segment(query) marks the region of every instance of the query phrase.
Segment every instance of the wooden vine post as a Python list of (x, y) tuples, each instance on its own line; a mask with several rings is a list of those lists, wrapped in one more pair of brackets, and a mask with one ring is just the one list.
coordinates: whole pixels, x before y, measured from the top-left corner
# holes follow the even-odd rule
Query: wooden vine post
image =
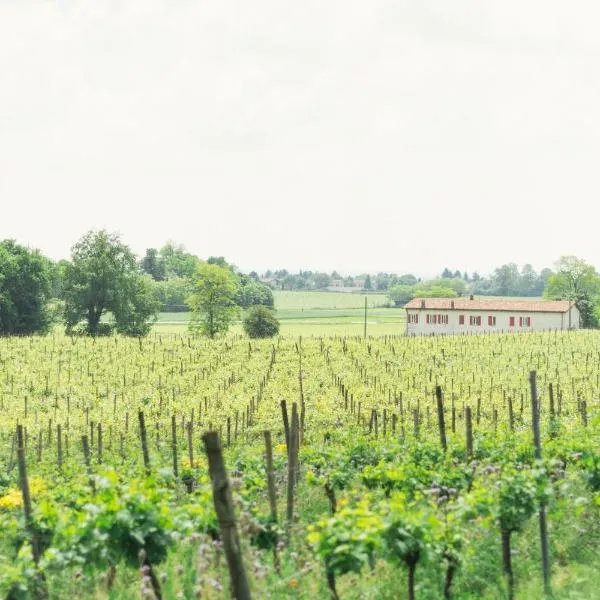
[(447, 445), (445, 424), (444, 417), (443, 399), (441, 387), (438, 385), (435, 390), (437, 405), (438, 422), (440, 437), (440, 441), (442, 449), (445, 453), (447, 450)]
[[(541, 503), (539, 513), (539, 520), (542, 562), (544, 582), (544, 591), (547, 596), (551, 596), (548, 538), (545, 505)], [(541, 460), (542, 456), (539, 416), (537, 389), (537, 375), (536, 371), (530, 371), (530, 378), (531, 401), (532, 411), (532, 425), (535, 449), (535, 456), (537, 460)]]
[(472, 410), (470, 406), (465, 406), (465, 420), (466, 440), (466, 444), (467, 458), (470, 462), (473, 458), (473, 440), (472, 417)]
[(138, 414), (140, 435), (145, 470), (147, 475), (151, 474), (150, 473), (150, 462), (147, 439), (147, 434), (144, 415), (143, 411), (139, 411)]
[(250, 600), (251, 596), (249, 585), (243, 561), (239, 536), (236, 524), (230, 485), (226, 471), (219, 439), (218, 433), (214, 431), (209, 431), (202, 436), (209, 465), (209, 472), (212, 482), (214, 504), (218, 519), (221, 536), (228, 564), (230, 574), (232, 595), (235, 600)]
[(290, 441), (288, 457), (287, 508), (286, 516), (289, 527), (293, 519), (294, 497), (295, 486), (297, 475), (298, 434), (299, 424), (298, 419), (297, 404), (293, 402), (292, 409), (292, 416), (290, 432)]
[[(272, 522), (276, 524), (278, 519), (277, 514), (277, 505), (275, 481), (274, 475), (273, 458), (271, 433), (268, 429), (263, 432), (265, 443), (266, 471), (267, 477), (268, 492)], [(273, 545), (274, 564), (277, 574), (280, 571), (277, 545), (277, 541), (276, 539)]]
[(171, 421), (171, 426), (172, 442), (171, 440), (172, 449), (173, 471), (175, 478), (178, 478), (179, 474), (178, 469), (178, 464), (177, 441), (177, 433), (176, 416), (172, 414)]
[[(17, 427), (17, 457), (19, 476), (19, 482), (23, 499), (23, 505), (26, 527), (28, 531), (31, 545), (33, 559), (37, 569), (38, 568), (41, 557), (39, 542), (33, 520), (33, 515), (29, 485), (27, 473), (25, 451), (23, 426), (19, 424)], [(49, 597), (44, 576), (42, 572), (38, 570), (36, 574), (35, 597), (39, 600), (43, 600)]]

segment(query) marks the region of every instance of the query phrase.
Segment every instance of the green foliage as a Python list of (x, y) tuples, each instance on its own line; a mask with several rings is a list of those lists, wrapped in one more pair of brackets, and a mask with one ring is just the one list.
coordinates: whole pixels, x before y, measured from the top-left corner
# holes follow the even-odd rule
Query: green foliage
[(453, 298), (458, 297), (457, 292), (451, 288), (438, 286), (427, 287), (419, 289), (415, 289), (414, 296), (420, 298)]
[(82, 505), (80, 510), (72, 512), (58, 534), (61, 538), (59, 544), (60, 551), (53, 554), (52, 559), (57, 566), (72, 564), (84, 565), (88, 568), (105, 568), (123, 561), (135, 569), (139, 564), (139, 553), (143, 548), (150, 564), (160, 564), (166, 557), (168, 548), (173, 541), (172, 532), (174, 526), (171, 513), (167, 507), (167, 497), (164, 490), (157, 486), (153, 480), (133, 480), (126, 484), (119, 484), (116, 473), (107, 473), (105, 477), (97, 477), (97, 493), (90, 501)]
[(363, 566), (373, 563), (376, 551), (381, 547), (384, 528), (383, 518), (369, 508), (367, 500), (363, 500), (355, 507), (346, 506), (334, 515), (326, 519), (322, 519), (309, 528), (309, 541), (314, 545), (317, 552), (322, 559), (327, 570), (339, 575), (351, 572), (359, 573)]
[(586, 328), (597, 327), (600, 305), (600, 277), (593, 266), (574, 256), (563, 256), (556, 264), (557, 271), (549, 277), (544, 296), (551, 299), (562, 299), (574, 301), (580, 313), (582, 327)]
[(148, 277), (139, 273), (134, 255), (130, 248), (121, 242), (119, 236), (101, 230), (88, 232), (72, 249), (72, 261), (66, 266), (64, 284), (65, 320), (67, 333), (76, 333), (85, 320), (85, 333), (95, 336), (112, 331), (113, 327), (100, 321), (108, 313), (112, 313), (117, 331), (132, 335), (143, 335), (149, 331), (151, 321), (156, 315), (158, 308)]
[(401, 496), (390, 501), (390, 512), (386, 515), (384, 537), (386, 549), (389, 556), (408, 565), (415, 565), (425, 554), (432, 539), (431, 529), (424, 513), (415, 507), (406, 507)]
[(237, 289), (237, 282), (235, 276), (228, 268), (201, 262), (197, 268), (192, 295), (187, 299), (192, 312), (192, 317), (190, 321), (190, 331), (203, 334), (212, 339), (217, 335), (227, 331), (231, 321), (238, 311), (235, 301)]
[(184, 312), (189, 310), (186, 301), (192, 292), (193, 288), (192, 280), (187, 278), (174, 276), (163, 281), (159, 281), (155, 282), (154, 287), (156, 297), (160, 304), (162, 312)]
[(150, 331), (153, 323), (156, 319), (160, 304), (156, 298), (153, 279), (147, 275), (138, 275), (127, 278), (123, 284), (127, 287), (117, 297), (119, 303), (113, 310), (116, 331), (121, 334), (135, 336), (146, 336)]
[(278, 334), (280, 325), (273, 311), (267, 307), (258, 305), (252, 307), (246, 311), (243, 320), (243, 327), (246, 334), (251, 338), (269, 338)]
[(262, 305), (270, 308), (274, 308), (274, 299), (272, 290), (267, 286), (245, 275), (238, 275), (238, 288), (236, 298), (236, 303), (241, 307), (245, 309), (257, 305)]
[(0, 335), (18, 335), (47, 332), (51, 323), (51, 317), (48, 308), (48, 302), (51, 292), (51, 266), (49, 261), (38, 252), (24, 247), (11, 240), (0, 241)]
[(396, 306), (402, 306), (404, 305), (414, 298), (415, 292), (413, 287), (408, 285), (404, 285), (398, 284), (389, 289), (389, 293), (390, 299), (394, 304)]
[(499, 479), (496, 486), (494, 513), (500, 528), (504, 531), (511, 532), (520, 531), (526, 522), (533, 514), (537, 506), (536, 500), (538, 493), (536, 482), (530, 473), (526, 471), (508, 470)]
[(166, 271), (164, 262), (161, 258), (157, 249), (155, 248), (150, 248), (146, 250), (145, 255), (140, 262), (140, 267), (143, 272), (151, 276), (154, 281), (163, 281), (166, 277)]
[(197, 267), (200, 261), (195, 255), (188, 253), (183, 245), (175, 245), (173, 241), (168, 241), (159, 251), (159, 261), (160, 267), (166, 278), (176, 277), (191, 278), (195, 277)]

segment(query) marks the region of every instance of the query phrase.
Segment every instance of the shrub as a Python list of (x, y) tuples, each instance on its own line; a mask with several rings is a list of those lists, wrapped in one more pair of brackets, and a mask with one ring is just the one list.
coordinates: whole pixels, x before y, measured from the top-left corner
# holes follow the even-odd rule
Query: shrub
[(272, 337), (278, 334), (280, 325), (272, 310), (264, 306), (257, 305), (250, 308), (246, 313), (243, 320), (243, 326), (246, 333), (250, 338), (265, 338)]

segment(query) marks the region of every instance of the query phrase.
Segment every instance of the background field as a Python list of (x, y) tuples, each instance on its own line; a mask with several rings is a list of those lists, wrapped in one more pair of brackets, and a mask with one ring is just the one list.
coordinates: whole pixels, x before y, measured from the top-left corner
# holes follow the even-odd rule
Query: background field
[[(308, 336), (333, 335), (359, 335), (363, 333), (364, 321), (364, 295), (339, 292), (308, 292), (274, 291), (275, 305), (281, 324), (281, 334), (293, 336), (297, 335)], [(382, 305), (387, 302), (387, 296), (383, 294), (371, 294), (367, 296), (368, 305), (367, 322), (368, 333), (374, 335), (400, 334), (404, 332), (404, 308), (383, 308)], [(161, 313), (154, 329), (154, 333), (182, 333), (186, 330), (190, 313)], [(232, 332), (241, 332), (241, 325), (238, 320), (232, 328)]]

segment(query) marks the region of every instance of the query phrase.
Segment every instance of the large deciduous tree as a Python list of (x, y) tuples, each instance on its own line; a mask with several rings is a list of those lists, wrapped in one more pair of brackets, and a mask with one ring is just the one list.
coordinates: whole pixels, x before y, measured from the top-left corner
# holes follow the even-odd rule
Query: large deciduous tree
[[(89, 232), (80, 239), (72, 249), (71, 261), (65, 268), (63, 296), (65, 304), (65, 320), (67, 333), (76, 332), (81, 324), (88, 335), (96, 335), (109, 332), (115, 329), (119, 332), (132, 335), (144, 335), (148, 332), (159, 307), (150, 283), (150, 277), (139, 272), (135, 256), (129, 247), (122, 243), (119, 236), (101, 230)], [(101, 318), (111, 312), (115, 324), (101, 323)]]
[(0, 243), (0, 335), (44, 333), (49, 329), (51, 322), (48, 306), (48, 301), (51, 294), (51, 284), (50, 261), (38, 252), (22, 246), (11, 240), (5, 240)]
[(600, 304), (600, 278), (594, 267), (578, 257), (572, 256), (562, 256), (556, 264), (556, 272), (549, 277), (544, 294), (546, 298), (573, 300), (580, 313), (582, 327), (589, 328), (598, 326), (598, 308)]
[(238, 308), (235, 301), (238, 288), (236, 278), (229, 268), (220, 266), (216, 264), (200, 263), (197, 268), (193, 291), (188, 301), (192, 313), (189, 326), (190, 330), (195, 333), (201, 333), (212, 339), (219, 334), (227, 331), (233, 317), (237, 314)]

